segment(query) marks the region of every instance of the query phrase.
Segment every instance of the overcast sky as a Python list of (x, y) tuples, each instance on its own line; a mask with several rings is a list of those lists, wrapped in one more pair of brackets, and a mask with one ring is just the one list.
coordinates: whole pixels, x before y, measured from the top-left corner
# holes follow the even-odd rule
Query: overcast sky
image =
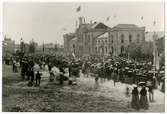
[[(29, 42), (32, 38), (40, 44), (44, 41), (44, 42), (48, 43), (52, 42), (53, 43), (57, 42), (63, 44), (63, 34), (66, 33), (75, 31), (76, 24), (76, 20), (77, 20), (79, 16), (84, 16), (87, 22), (93, 21), (102, 22), (107, 25), (111, 27), (118, 24), (135, 24), (139, 26), (145, 26), (147, 31), (164, 31), (164, 5), (162, 1), (158, 2), (120, 2), (96, 3), (98, 2), (88, 3), (56, 3), (28, 2), (4, 2), (3, 7), (3, 29), (4, 35), (13, 39), (17, 43), (19, 43), (21, 36), (25, 42)], [(76, 12), (77, 6), (81, 6), (81, 12)], [(110, 17), (110, 21), (106, 21), (106, 17)], [(153, 23), (154, 19), (157, 25), (153, 26)], [(143, 15), (143, 20), (140, 19)]]

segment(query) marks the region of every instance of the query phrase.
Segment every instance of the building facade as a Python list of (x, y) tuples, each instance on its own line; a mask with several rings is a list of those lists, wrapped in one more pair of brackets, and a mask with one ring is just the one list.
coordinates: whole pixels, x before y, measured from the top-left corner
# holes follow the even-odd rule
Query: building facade
[(12, 56), (12, 55), (15, 51), (15, 42), (9, 38), (7, 38), (6, 35), (3, 41), (3, 48), (2, 46), (3, 50), (3, 57), (8, 57)]
[(127, 53), (128, 50), (130, 50), (129, 47), (129, 45), (134, 44), (139, 44), (145, 42), (145, 28), (143, 27), (139, 27), (133, 24), (119, 24), (109, 30), (109, 52), (114, 56), (120, 56), (118, 55)]
[(104, 23), (100, 22), (99, 23), (97, 22), (91, 23), (93, 22), (87, 23), (85, 22), (85, 18), (81, 17), (79, 19), (79, 25), (76, 30), (72, 35), (66, 34), (64, 36), (64, 47), (66, 51), (71, 53), (72, 48), (74, 48), (73, 45), (71, 48), (70, 44), (70, 41), (75, 38), (75, 54), (79, 57), (82, 56), (96, 55), (103, 56), (111, 55), (114, 56), (118, 56), (122, 54), (125, 54), (129, 48), (128, 48), (130, 44), (135, 43), (140, 43), (145, 42), (145, 28), (143, 27), (139, 27), (133, 24), (119, 24), (111, 28), (105, 25)]
[(76, 36), (75, 33), (68, 33), (64, 35), (63, 34), (64, 42), (64, 51), (66, 54), (70, 54), (71, 51), (70, 46), (70, 41)]

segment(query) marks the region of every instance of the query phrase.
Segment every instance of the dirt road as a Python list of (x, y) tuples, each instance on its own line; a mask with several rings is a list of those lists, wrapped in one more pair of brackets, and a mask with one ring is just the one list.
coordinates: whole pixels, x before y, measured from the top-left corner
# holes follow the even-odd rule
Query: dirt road
[[(27, 82), (25, 81), (21, 81), (19, 73), (12, 73), (12, 70), (10, 66), (3, 66), (3, 103), (2, 107), (3, 111), (7, 112), (9, 111), (16, 112), (20, 111), (27, 112), (79, 112), (138, 112), (133, 109), (130, 106), (131, 97), (126, 97), (125, 94), (125, 87), (129, 85), (124, 85), (118, 82), (114, 88), (112, 81), (108, 81), (101, 83), (95, 83), (93, 78), (85, 78), (81, 76), (81, 77), (77, 79), (79, 84), (70, 86), (66, 84), (62, 86), (56, 85), (52, 83), (48, 83), (48, 79), (47, 74), (45, 71), (45, 76), (43, 76), (41, 86), (39, 87), (27, 87)], [(150, 104), (150, 109), (148, 110), (139, 110), (142, 112), (162, 112), (163, 110), (163, 94), (159, 94), (157, 95), (161, 95), (161, 101), (158, 99), (159, 102), (157, 102)], [(156, 106), (156, 111), (155, 109)]]

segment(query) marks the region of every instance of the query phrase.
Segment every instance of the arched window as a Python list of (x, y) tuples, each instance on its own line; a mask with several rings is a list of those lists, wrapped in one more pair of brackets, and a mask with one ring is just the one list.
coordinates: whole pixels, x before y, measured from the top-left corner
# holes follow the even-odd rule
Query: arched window
[(137, 43), (140, 43), (140, 34), (137, 34)]
[(104, 41), (102, 39), (102, 45), (104, 45)]
[(107, 44), (107, 40), (105, 40), (105, 44)]
[(130, 33), (129, 38), (129, 43), (133, 42), (132, 41), (132, 35)]
[(100, 40), (98, 40), (99, 45), (100, 44)]
[(113, 51), (113, 46), (111, 46), (111, 53), (113, 53), (114, 49)]
[(121, 38), (121, 43), (124, 43), (124, 35), (122, 33)]
[(110, 42), (113, 43), (113, 35), (111, 35), (111, 39)]
[(75, 48), (75, 45), (73, 43), (73, 48)]
[(106, 54), (107, 52), (107, 47), (105, 47), (106, 49)]
[(121, 54), (123, 54), (124, 50), (124, 46), (121, 46)]

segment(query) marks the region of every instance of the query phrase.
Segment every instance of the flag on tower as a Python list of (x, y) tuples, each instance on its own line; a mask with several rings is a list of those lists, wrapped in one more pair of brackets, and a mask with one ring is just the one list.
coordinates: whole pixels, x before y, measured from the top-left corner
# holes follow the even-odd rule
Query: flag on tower
[(81, 10), (81, 6), (77, 6), (79, 7), (75, 10), (78, 12)]

